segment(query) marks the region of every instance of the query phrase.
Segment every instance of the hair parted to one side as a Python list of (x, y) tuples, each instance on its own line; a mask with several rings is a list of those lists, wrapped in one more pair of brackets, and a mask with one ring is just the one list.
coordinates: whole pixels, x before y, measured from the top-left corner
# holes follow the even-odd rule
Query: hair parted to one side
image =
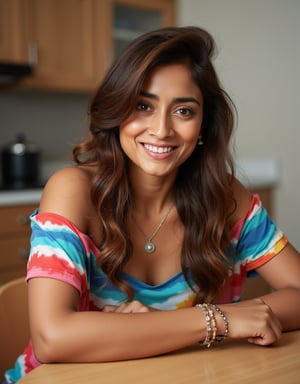
[(97, 163), (97, 171), (91, 191), (91, 196), (102, 222), (102, 240), (98, 245), (101, 251), (99, 265), (107, 275), (109, 280), (121, 288), (132, 298), (132, 290), (122, 281), (120, 272), (131, 254), (132, 248), (125, 224), (132, 202), (131, 190), (127, 170), (127, 159), (121, 147), (119, 139), (119, 126), (131, 113), (134, 109), (144, 81), (154, 67), (182, 62), (189, 68), (195, 82), (201, 90), (204, 101), (204, 115), (201, 134), (204, 145), (196, 147), (190, 158), (180, 166), (174, 186), (174, 202), (185, 229), (182, 251), (182, 270), (188, 282), (191, 277), (197, 284), (197, 301), (213, 302), (218, 296), (228, 277), (230, 262), (225, 253), (229, 248), (227, 221), (229, 213), (235, 208), (231, 185), (234, 168), (230, 148), (230, 143), (234, 125), (234, 107), (226, 92), (222, 89), (211, 61), (215, 50), (214, 40), (209, 33), (198, 27), (171, 27), (156, 30), (142, 35), (129, 44), (111, 66), (91, 101), (89, 112), (91, 137), (75, 147), (73, 152), (75, 161), (79, 164)]

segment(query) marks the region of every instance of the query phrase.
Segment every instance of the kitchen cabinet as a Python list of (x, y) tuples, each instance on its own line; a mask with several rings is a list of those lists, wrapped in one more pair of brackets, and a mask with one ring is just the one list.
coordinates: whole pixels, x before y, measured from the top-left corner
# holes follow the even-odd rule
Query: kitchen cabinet
[(100, 61), (98, 66), (96, 66), (95, 55), (97, 49), (102, 51), (104, 47), (98, 42), (94, 34), (93, 11), (93, 0), (24, 0), (26, 5), (25, 8), (26, 30), (27, 39), (32, 51), (35, 51), (35, 58), (34, 75), (24, 79), (23, 85), (28, 88), (51, 90), (64, 90), (68, 91), (79, 90), (92, 89), (103, 70), (103, 61)]
[[(132, 40), (138, 36), (148, 31), (159, 28), (163, 26), (169, 26), (175, 24), (175, 1), (171, 0), (112, 0), (108, 1), (104, 1), (105, 8), (104, 12), (101, 12), (101, 6), (99, 1), (95, 3), (100, 7), (96, 11), (96, 16), (101, 14), (106, 18), (102, 18), (101, 23), (106, 23), (106, 31), (109, 31), (105, 38), (106, 42), (106, 48), (108, 63), (114, 57), (119, 54), (126, 45)], [(100, 19), (98, 19), (96, 25), (100, 26)], [(98, 36), (102, 33), (98, 30)]]
[(35, 209), (38, 205), (32, 204), (27, 205), (9, 206), (4, 206), (0, 207), (0, 284), (2, 284), (17, 277), (25, 276), (30, 247), (30, 235), (31, 233), (29, 216)]
[(23, 17), (24, 11), (24, 4), (19, 0), (0, 0), (0, 62), (27, 63), (29, 59), (28, 57), (27, 42), (25, 34), (25, 21)]
[(0, 0), (1, 11), (0, 22), (0, 59), (11, 59), (15, 61), (27, 61), (34, 65), (34, 74), (18, 83), (23, 88), (63, 91), (91, 91), (97, 86), (107, 68), (128, 42), (140, 34), (152, 29), (173, 24), (175, 19), (175, 0), (28, 0)]

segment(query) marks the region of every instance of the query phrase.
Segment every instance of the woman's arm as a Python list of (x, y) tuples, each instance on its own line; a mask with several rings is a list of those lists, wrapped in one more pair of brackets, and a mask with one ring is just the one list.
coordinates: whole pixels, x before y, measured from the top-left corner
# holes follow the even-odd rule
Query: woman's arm
[[(132, 359), (158, 355), (194, 344), (206, 337), (206, 321), (201, 309), (194, 307), (176, 310), (164, 311), (151, 311), (141, 304), (128, 314), (127, 308), (132, 304), (122, 305), (114, 312), (101, 312), (95, 311), (77, 312), (78, 293), (75, 288), (65, 283), (49, 278), (34, 278), (29, 281), (29, 307), (31, 334), (35, 354), (38, 360), (43, 363), (58, 362), (100, 362)], [(262, 300), (256, 299), (247, 303), (229, 304), (221, 307), (228, 317), (229, 325), (229, 337), (253, 339), (256, 344), (268, 345), (278, 340), (281, 334), (281, 327), (279, 321), (270, 309)], [(224, 334), (224, 322), (216, 312), (218, 334)]]
[[(227, 316), (230, 322), (230, 331), (232, 337), (247, 337), (249, 341), (259, 345), (267, 345), (265, 332), (267, 328), (259, 327), (259, 322), (264, 320), (264, 316), (279, 338), (278, 333), (281, 329), (285, 331), (300, 328), (300, 259), (299, 254), (289, 243), (279, 254), (257, 270), (261, 275), (273, 288), (274, 292), (255, 299), (249, 300), (234, 304), (220, 305), (220, 307)], [(253, 334), (247, 336), (244, 332), (247, 323), (247, 332), (252, 327), (256, 327), (256, 333), (253, 328)], [(263, 303), (268, 309), (256, 305), (260, 302)]]
[(258, 272), (274, 290), (272, 293), (262, 296), (263, 301), (268, 304), (281, 323), (284, 330), (290, 330), (300, 328), (300, 254), (289, 243), (279, 254), (257, 270)]
[[(300, 257), (299, 253), (291, 244), (287, 244), (276, 256), (257, 269), (257, 271), (262, 277), (274, 290), (272, 293), (265, 295), (261, 298), (270, 308), (280, 322), (283, 330), (288, 330), (300, 328)], [(249, 193), (239, 181), (235, 180), (233, 184), (233, 191), (237, 205), (236, 209), (230, 218), (229, 224), (233, 225), (242, 218), (244, 218), (246, 213), (249, 208), (251, 197)], [(244, 322), (243, 313), (244, 307), (252, 305), (253, 300), (249, 300), (241, 303), (224, 306), (223, 310), (229, 312), (229, 317), (234, 310), (235, 315), (232, 320), (231, 328), (238, 332), (240, 324)], [(258, 340), (259, 344), (262, 341)], [(239, 314), (241, 317), (239, 320)]]
[(145, 313), (118, 313), (90, 311), (84, 312), (77, 312), (78, 291), (67, 284), (53, 279), (41, 278), (34, 278), (29, 281), (29, 309), (32, 340), (36, 356), (42, 362), (85, 362), (108, 361), (139, 358), (159, 354), (178, 349), (197, 342), (205, 337), (206, 331), (206, 323), (201, 310), (194, 307), (182, 310), (149, 312)]

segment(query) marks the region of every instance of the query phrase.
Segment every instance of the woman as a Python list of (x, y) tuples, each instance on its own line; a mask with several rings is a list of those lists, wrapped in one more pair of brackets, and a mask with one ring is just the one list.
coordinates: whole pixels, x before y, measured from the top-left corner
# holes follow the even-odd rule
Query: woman
[[(234, 121), (232, 104), (220, 85), (211, 61), (214, 50), (214, 42), (210, 35), (199, 27), (161, 29), (141, 36), (129, 45), (111, 67), (91, 101), (90, 110), (90, 137), (74, 149), (75, 166), (58, 172), (51, 177), (44, 190), (39, 210), (32, 215), (32, 245), (28, 268), (29, 309), (32, 340), (12, 370), (6, 374), (7, 382), (17, 382), (22, 366), (24, 374), (44, 362), (99, 362), (138, 358), (165, 353), (199, 342), (209, 347), (226, 338), (246, 338), (257, 345), (268, 345), (278, 341), (282, 331), (300, 328), (300, 255), (270, 219), (257, 196), (253, 196), (235, 179), (230, 147)], [(256, 270), (272, 287), (274, 292), (252, 300), (239, 302), (247, 273)]]

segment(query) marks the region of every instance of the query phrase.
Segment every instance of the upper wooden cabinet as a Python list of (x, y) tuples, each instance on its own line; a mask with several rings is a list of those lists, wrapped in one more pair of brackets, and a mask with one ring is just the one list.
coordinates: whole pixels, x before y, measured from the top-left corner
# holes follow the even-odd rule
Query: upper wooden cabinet
[(76, 91), (89, 91), (95, 88), (113, 59), (130, 40), (142, 33), (152, 29), (175, 24), (175, 0), (8, 0), (0, 0), (0, 60), (10, 60), (20, 62), (28, 61), (35, 64), (34, 75), (23, 79), (20, 83), (21, 87), (49, 90)]
[(104, 31), (100, 29), (103, 25), (106, 35), (104, 39), (108, 63), (115, 56), (134, 38), (148, 31), (159, 28), (163, 26), (167, 26), (174, 25), (175, 19), (175, 0), (109, 0), (99, 1), (95, 1), (97, 9), (95, 13), (97, 20), (95, 20), (96, 34), (98, 36), (103, 35)]
[(28, 62), (27, 37), (26, 39), (25, 31), (24, 8), (24, 2), (19, 0), (0, 0), (0, 61), (3, 62), (24, 63)]
[(87, 0), (24, 0), (26, 4), (27, 36), (29, 45), (33, 51), (36, 50), (36, 62), (34, 76), (26, 79), (26, 85), (39, 88), (50, 89), (81, 90), (88, 89), (95, 84), (96, 72), (95, 68), (94, 51), (95, 36), (93, 34), (93, 1)]

